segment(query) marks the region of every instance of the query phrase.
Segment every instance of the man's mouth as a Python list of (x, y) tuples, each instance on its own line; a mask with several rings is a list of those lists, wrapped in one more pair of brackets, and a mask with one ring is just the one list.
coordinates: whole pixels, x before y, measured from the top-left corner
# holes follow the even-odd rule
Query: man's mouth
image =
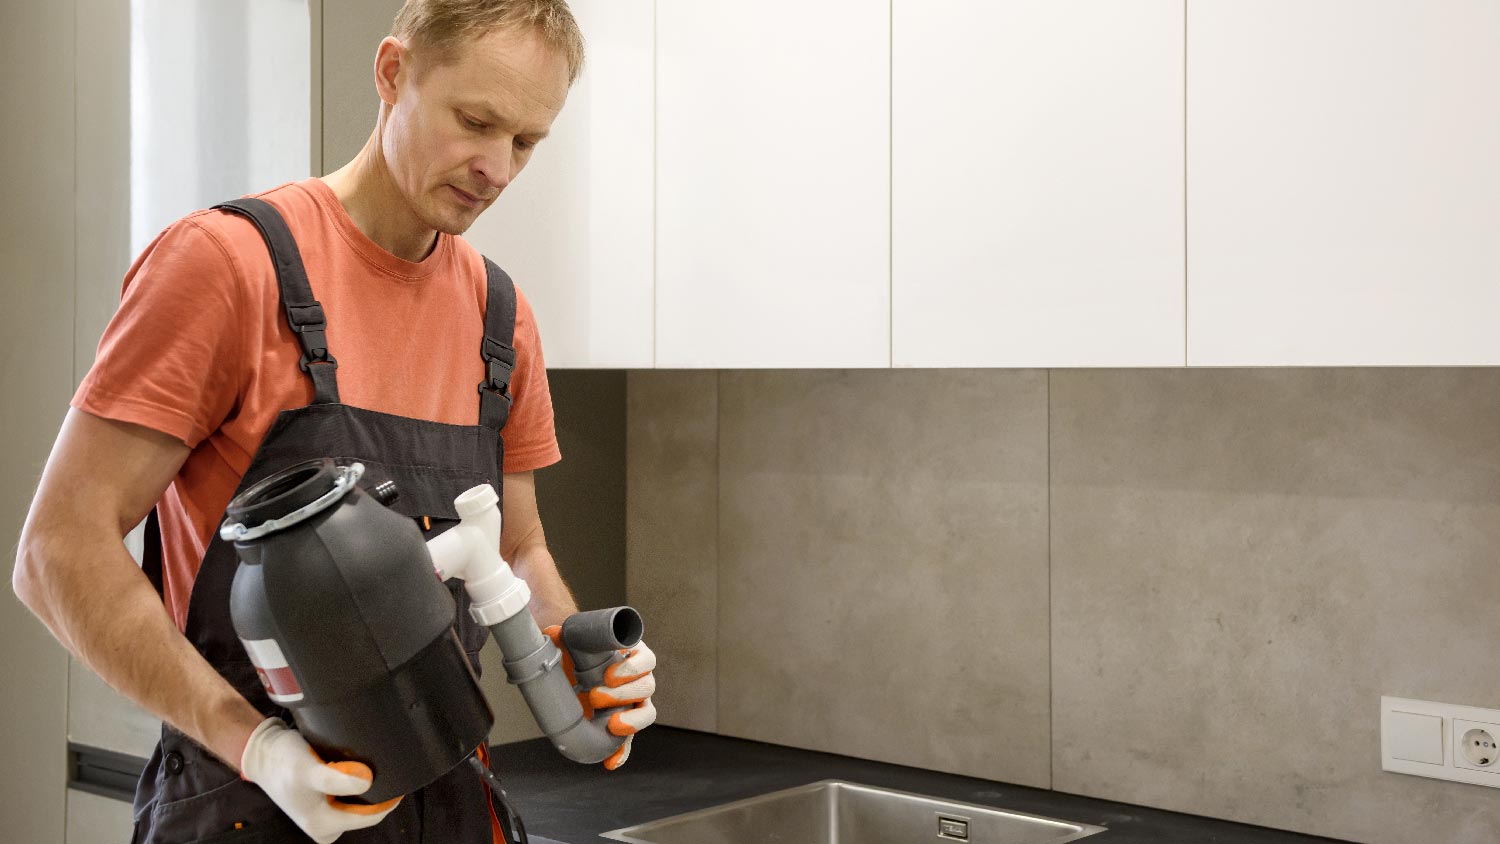
[(483, 205), (485, 201), (476, 196), (451, 185), (447, 186), (457, 195), (461, 202), (470, 207), (478, 207)]

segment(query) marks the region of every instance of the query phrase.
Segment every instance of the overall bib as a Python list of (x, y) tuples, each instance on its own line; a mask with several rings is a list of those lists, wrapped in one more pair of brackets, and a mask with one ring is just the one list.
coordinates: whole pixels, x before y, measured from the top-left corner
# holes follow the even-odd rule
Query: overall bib
[[(485, 482), (501, 491), (503, 444), (500, 433), (512, 405), (507, 386), (516, 360), (512, 344), (517, 305), (510, 277), (486, 258), (488, 292), (481, 354), (487, 365), (487, 379), (479, 385), (479, 425), (454, 425), (384, 414), (339, 403), (335, 363), (327, 347), (325, 315), (313, 295), (292, 234), (277, 211), (263, 200), (244, 198), (215, 207), (250, 218), (263, 235), (274, 263), (283, 307), (303, 350), (301, 368), (315, 382), (315, 400), (307, 407), (281, 412), (263, 439), (235, 495), (278, 471), (305, 460), (324, 457), (354, 458), (366, 465), (365, 484), (394, 480), (400, 493), (391, 509), (413, 518), (428, 540), (457, 522), (453, 499), (467, 489)], [(140, 778), (134, 803), (134, 844), (275, 844), (310, 841), (263, 792), (176, 729), (164, 724), (161, 739)], [(388, 844), (426, 842), (489, 844), (493, 839), (489, 792), (468, 764), (461, 764), (439, 780), (409, 796), (376, 827), (343, 833), (339, 844)], [(230, 587), (239, 561), (232, 545), (221, 540), (216, 528), (191, 592), (185, 635), (204, 658), (261, 713), (293, 723), (288, 711), (270, 700), (232, 625), (229, 610)], [(454, 627), (477, 674), (479, 651), (489, 633), (468, 616), (469, 600), (458, 579), (447, 583), (458, 607)], [(143, 566), (160, 588), (160, 536), (154, 523), (147, 526), (147, 548)]]

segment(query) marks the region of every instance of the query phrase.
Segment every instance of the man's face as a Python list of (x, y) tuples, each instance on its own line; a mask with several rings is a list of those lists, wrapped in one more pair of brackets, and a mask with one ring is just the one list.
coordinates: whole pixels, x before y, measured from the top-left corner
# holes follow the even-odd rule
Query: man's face
[(568, 89), (567, 60), (533, 32), (497, 30), (459, 45), (446, 62), (408, 53), (396, 80), (396, 92), (382, 140), (382, 151), (394, 181), (416, 217), (428, 228), (451, 234), (462, 234), (522, 169), (564, 104)]

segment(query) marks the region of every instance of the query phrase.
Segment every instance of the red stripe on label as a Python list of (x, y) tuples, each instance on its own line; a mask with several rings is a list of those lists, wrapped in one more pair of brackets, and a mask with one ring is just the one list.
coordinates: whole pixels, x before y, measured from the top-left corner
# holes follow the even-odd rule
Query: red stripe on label
[(290, 668), (285, 667), (265, 669), (257, 666), (256, 670), (263, 685), (270, 694), (283, 697), (298, 696), (302, 694), (302, 690)]

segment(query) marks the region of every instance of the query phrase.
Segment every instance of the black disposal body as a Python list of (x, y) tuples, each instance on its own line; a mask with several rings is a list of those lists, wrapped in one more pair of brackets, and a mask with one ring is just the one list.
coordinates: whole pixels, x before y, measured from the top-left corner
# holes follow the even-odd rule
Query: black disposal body
[[(454, 630), (455, 603), (434, 571), (422, 535), (413, 523), (355, 485), (325, 509), (260, 537), (234, 541), (240, 562), (231, 587), (231, 621), (273, 702), (289, 709), (301, 733), (326, 761), (353, 760), (367, 764), (375, 774), (371, 788), (352, 802), (375, 803), (408, 794), (438, 779), (466, 759), (486, 738), (494, 719)], [(324, 459), (293, 466), (258, 483), (231, 502), (225, 522), (251, 529), (299, 510), (331, 493), (352, 466)]]

